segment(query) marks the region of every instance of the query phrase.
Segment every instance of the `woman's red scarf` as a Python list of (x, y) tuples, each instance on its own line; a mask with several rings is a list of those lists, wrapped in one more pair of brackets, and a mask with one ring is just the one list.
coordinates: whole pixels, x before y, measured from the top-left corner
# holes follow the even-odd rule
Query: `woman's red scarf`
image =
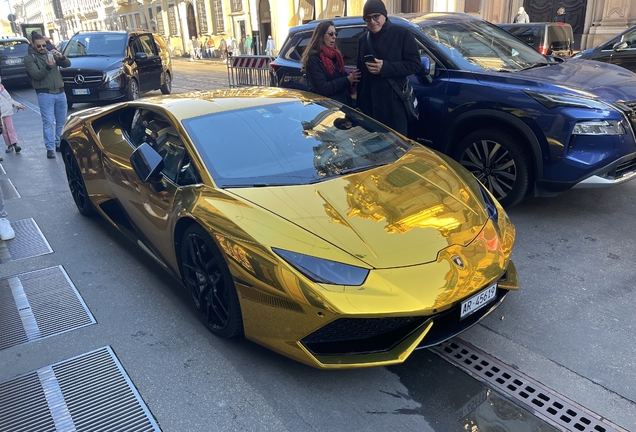
[(335, 59), (338, 69), (342, 73), (346, 72), (345, 71), (343, 58), (341, 53), (336, 47), (330, 48), (323, 44), (320, 53), (319, 51), (319, 56), (329, 75), (333, 74), (335, 70), (334, 64), (333, 60)]

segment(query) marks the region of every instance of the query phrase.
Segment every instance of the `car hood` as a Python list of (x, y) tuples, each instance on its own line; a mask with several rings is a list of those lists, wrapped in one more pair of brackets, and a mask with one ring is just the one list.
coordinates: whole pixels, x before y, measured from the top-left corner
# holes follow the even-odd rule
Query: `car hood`
[(403, 267), (435, 261), (440, 251), (451, 245), (468, 245), (479, 233), (488, 220), (475, 179), (466, 171), (457, 172), (435, 153), (420, 146), (416, 146), (397, 162), (370, 170), (308, 185), (262, 188), (232, 189), (233, 193), (308, 231), (375, 268)]
[(481, 83), (495, 82), (518, 86), (529, 89), (551, 91), (561, 93), (566, 92), (611, 102), (636, 100), (636, 74), (616, 65), (582, 59), (570, 59), (561, 63), (549, 66), (536, 68), (512, 73), (480, 74), (477, 78)]
[(110, 56), (106, 57), (100, 56), (92, 56), (88, 57), (78, 57), (68, 58), (71, 62), (71, 67), (67, 68), (60, 68), (62, 74), (71, 72), (76, 72), (82, 69), (107, 71), (122, 65), (123, 58), (120, 56)]

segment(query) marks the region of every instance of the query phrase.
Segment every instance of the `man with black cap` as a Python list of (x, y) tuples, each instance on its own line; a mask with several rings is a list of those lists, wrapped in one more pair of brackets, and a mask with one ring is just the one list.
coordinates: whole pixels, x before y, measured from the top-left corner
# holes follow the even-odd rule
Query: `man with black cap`
[(368, 115), (401, 133), (406, 135), (408, 130), (408, 123), (404, 103), (387, 79), (392, 78), (400, 89), (405, 85), (408, 76), (417, 73), (421, 70), (420, 58), (414, 36), (407, 28), (395, 25), (388, 20), (386, 7), (381, 0), (367, 0), (363, 9), (363, 18), (367, 26), (369, 38), (366, 31), (358, 40), (358, 49), (357, 67), (361, 72), (361, 79), (358, 85), (357, 103), (362, 112)]

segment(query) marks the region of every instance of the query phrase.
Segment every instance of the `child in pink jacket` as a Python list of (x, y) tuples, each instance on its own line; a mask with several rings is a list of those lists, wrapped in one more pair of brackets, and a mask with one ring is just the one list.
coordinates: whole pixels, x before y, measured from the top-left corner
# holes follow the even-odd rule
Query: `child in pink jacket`
[(21, 147), (17, 145), (18, 139), (12, 120), (13, 111), (14, 107), (20, 110), (26, 110), (25, 106), (14, 101), (9, 93), (1, 83), (0, 86), (0, 114), (2, 121), (2, 135), (7, 146), (6, 153), (10, 153), (14, 151), (19, 154)]

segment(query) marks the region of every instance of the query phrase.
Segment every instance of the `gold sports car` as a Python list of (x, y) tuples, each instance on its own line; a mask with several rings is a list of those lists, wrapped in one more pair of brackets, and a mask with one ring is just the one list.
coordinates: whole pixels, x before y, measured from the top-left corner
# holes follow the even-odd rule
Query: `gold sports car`
[(518, 289), (517, 272), (510, 258), (516, 233), (504, 210), (470, 173), (448, 157), (410, 141), (349, 107), (316, 95), (271, 88), (248, 88), (184, 94), (138, 100), (81, 111), (70, 116), (65, 125), (61, 145), (71, 193), (81, 214), (99, 213), (185, 284), (205, 325), (214, 333), (227, 338), (242, 335), (284, 355), (317, 368), (331, 369), (386, 365), (403, 362), (417, 348), (438, 344), (477, 323), (501, 303), (509, 291)]

